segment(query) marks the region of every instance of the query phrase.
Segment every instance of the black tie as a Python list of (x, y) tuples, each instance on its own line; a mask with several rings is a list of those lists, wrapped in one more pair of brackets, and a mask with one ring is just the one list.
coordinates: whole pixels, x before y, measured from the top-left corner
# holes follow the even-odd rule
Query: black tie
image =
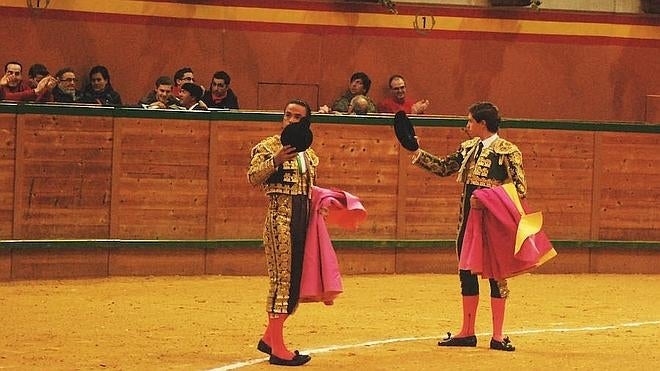
[(477, 152), (476, 150), (475, 157), (475, 162), (479, 157), (483, 148), (483, 142), (480, 141), (478, 145)]

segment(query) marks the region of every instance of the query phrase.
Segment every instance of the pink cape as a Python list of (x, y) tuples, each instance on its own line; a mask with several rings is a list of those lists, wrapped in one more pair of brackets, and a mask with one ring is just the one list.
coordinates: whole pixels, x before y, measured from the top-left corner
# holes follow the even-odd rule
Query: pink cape
[(479, 189), (472, 194), (483, 204), (484, 208), (472, 208), (469, 214), (458, 267), (463, 270), (469, 270), (475, 274), (481, 274), (483, 278), (505, 279), (528, 271), (544, 263), (557, 254), (547, 237), (540, 229), (542, 224), (542, 217), (540, 212), (528, 214), (525, 208), (511, 184), (489, 189)]
[[(366, 217), (366, 211), (359, 199), (350, 193), (336, 190), (332, 190), (314, 186), (312, 190), (312, 195), (310, 215), (306, 238), (300, 292), (300, 302), (318, 302), (322, 301), (328, 305), (332, 304), (334, 299), (343, 291), (341, 276), (337, 259), (327, 228), (326, 223), (340, 226), (347, 229), (355, 229)], [(324, 219), (320, 214), (320, 208), (328, 208), (328, 216)]]

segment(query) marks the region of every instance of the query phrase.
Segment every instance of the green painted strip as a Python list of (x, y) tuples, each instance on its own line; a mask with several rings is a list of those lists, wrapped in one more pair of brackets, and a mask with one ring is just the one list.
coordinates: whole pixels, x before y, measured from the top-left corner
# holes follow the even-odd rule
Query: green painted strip
[(166, 109), (160, 110), (137, 108), (115, 108), (114, 117), (123, 118), (147, 118), (173, 120), (200, 120), (207, 121), (211, 120), (211, 113), (208, 111), (194, 111), (176, 110)]
[[(233, 240), (226, 240), (0, 240), (0, 249), (23, 248), (120, 248), (124, 247), (137, 248), (261, 248), (262, 241), (254, 239), (241, 239)], [(333, 240), (333, 246), (340, 249), (345, 248), (430, 248), (455, 249), (455, 240)], [(552, 242), (555, 247), (560, 249), (581, 248), (612, 248), (653, 250), (660, 249), (660, 241), (638, 241), (578, 240), (557, 240)]]
[(583, 122), (561, 121), (511, 120), (503, 120), (501, 127), (506, 128), (542, 129), (551, 130), (589, 131), (602, 132), (628, 132), (660, 134), (660, 125), (656, 124), (638, 123), (634, 122), (626, 123), (602, 122)]
[(14, 113), (14, 115), (17, 111), (17, 104), (2, 102), (0, 102), (0, 113)]
[[(221, 121), (272, 122), (280, 122), (283, 114), (276, 112), (221, 110), (201, 111), (150, 110), (134, 107), (122, 107), (118, 108), (80, 105), (21, 103), (0, 103), (0, 113), (69, 115), (86, 116), (108, 116), (130, 118), (142, 118), (175, 119)], [(584, 131), (597, 132), (624, 132), (660, 134), (660, 123), (624, 122), (604, 122), (569, 120), (554, 120), (508, 119), (504, 118), (501, 125), (502, 128)], [(349, 115), (324, 114), (313, 114), (312, 123), (325, 124), (354, 125), (379, 125), (390, 126), (393, 122), (393, 114)], [(413, 126), (428, 127), (464, 127), (466, 123), (466, 117), (450, 116), (410, 116)]]
[(235, 111), (211, 111), (211, 119), (215, 121), (245, 121), (272, 122), (282, 122), (282, 118), (283, 116), (281, 112), (269, 112)]
[(39, 114), (60, 115), (83, 116), (93, 116), (97, 117), (100, 116), (111, 117), (115, 115), (115, 108), (113, 107), (100, 106), (96, 105), (76, 105), (68, 104), (50, 103), (38, 104), (19, 104), (17, 107), (17, 114)]
[(557, 248), (611, 248), (634, 249), (660, 249), (660, 241), (623, 241), (605, 240), (587, 241), (565, 240), (552, 241), (553, 246)]

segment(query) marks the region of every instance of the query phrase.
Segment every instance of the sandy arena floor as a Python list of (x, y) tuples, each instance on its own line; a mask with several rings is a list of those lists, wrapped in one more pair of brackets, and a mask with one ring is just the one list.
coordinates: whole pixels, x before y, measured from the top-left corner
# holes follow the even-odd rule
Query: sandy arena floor
[[(488, 350), (491, 327), (489, 298), (482, 294), (477, 322), (479, 345), (475, 348), (438, 348), (435, 343), (448, 331), (458, 332), (461, 318), (457, 276), (425, 274), (344, 276), (345, 291), (333, 306), (302, 304), (297, 313), (287, 321), (286, 333), (290, 348), (312, 353), (312, 361), (304, 366), (305, 370), (539, 370), (660, 370), (660, 275), (526, 275), (509, 280), (512, 295), (508, 302), (505, 330), (518, 349), (513, 354)], [(120, 277), (86, 280), (1, 282), (0, 287), (0, 314), (2, 318), (0, 348), (0, 370), (230, 370), (274, 370), (255, 346), (265, 326), (264, 298), (267, 288), (266, 277), (201, 276), (197, 277)], [(482, 280), (482, 291), (487, 294), (487, 284)]]

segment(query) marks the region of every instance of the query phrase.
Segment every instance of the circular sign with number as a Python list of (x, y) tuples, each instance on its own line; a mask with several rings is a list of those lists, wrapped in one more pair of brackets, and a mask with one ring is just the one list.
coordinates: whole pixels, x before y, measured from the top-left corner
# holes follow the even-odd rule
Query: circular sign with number
[(423, 14), (416, 14), (414, 22), (414, 29), (418, 32), (424, 34), (430, 32), (434, 28), (435, 24), (435, 19), (433, 15)]

